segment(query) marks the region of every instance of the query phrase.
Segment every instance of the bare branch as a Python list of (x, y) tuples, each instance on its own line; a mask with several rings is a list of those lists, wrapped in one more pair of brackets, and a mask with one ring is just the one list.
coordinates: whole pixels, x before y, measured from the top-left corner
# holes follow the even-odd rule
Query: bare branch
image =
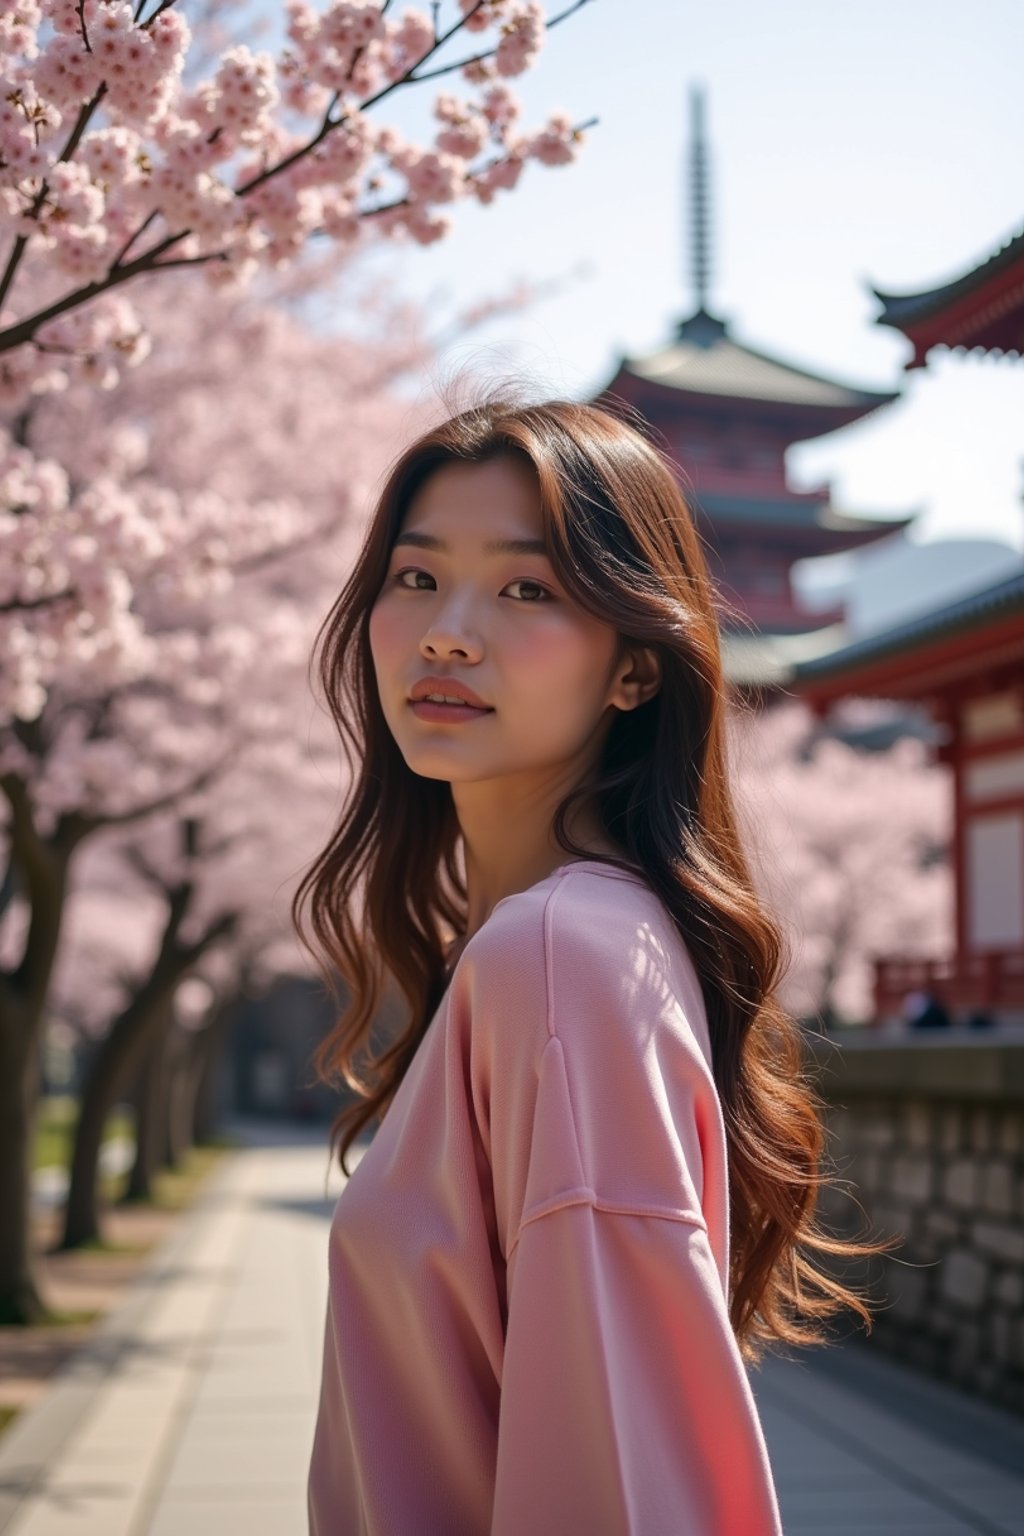
[[(424, 73), (411, 73), (405, 78), (410, 83), (418, 83), (445, 75), (464, 68), (469, 64), (482, 61), (494, 57), (497, 51), (496, 47)], [(591, 0), (575, 0), (575, 3), (557, 16), (546, 22), (545, 27), (549, 31)], [(365, 111), (367, 103), (360, 109)], [(446, 36), (452, 36), (451, 30)], [(414, 68), (419, 69), (418, 63)]]
[(0, 614), (34, 611), (49, 607), (59, 602), (73, 600), (77, 594), (74, 588), (61, 592), (34, 599), (12, 599), (0, 604)]
[(82, 836), (101, 827), (128, 825), (172, 807), (184, 798), (205, 788), (216, 779), (233, 757), (233, 750), (229, 750), (194, 778), (166, 793), (123, 812), (98, 814), (82, 812), (70, 813), (66, 820), (77, 835)]

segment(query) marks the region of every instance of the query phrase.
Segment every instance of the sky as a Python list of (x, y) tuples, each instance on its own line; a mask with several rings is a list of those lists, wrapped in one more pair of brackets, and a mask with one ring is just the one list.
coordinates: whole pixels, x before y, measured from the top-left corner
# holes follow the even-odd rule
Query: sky
[[(902, 371), (911, 346), (900, 334), (872, 323), (878, 307), (868, 285), (892, 292), (915, 292), (959, 276), (1024, 227), (1024, 94), (1020, 82), (1024, 17), (1021, 1), (863, 0), (857, 5), (788, 0), (591, 0), (550, 34), (535, 69), (513, 82), (525, 102), (525, 125), (538, 127), (549, 108), (565, 108), (578, 123), (597, 117), (576, 164), (550, 169), (531, 162), (516, 190), (487, 207), (457, 203), (452, 233), (433, 247), (391, 246), (370, 258), (369, 269), (400, 293), (441, 314), (504, 292), (521, 279), (553, 290), (529, 311), (494, 321), (441, 356), (439, 377), (463, 368), (484, 377), (523, 372), (547, 389), (584, 398), (609, 382), (622, 355), (640, 355), (666, 344), (677, 321), (694, 308), (686, 217), (690, 84), (704, 85), (711, 180), (712, 275), (709, 307), (728, 321), (737, 340), (803, 367), (867, 388), (901, 391), (901, 399), (852, 427), (790, 450), (787, 467), (798, 489), (831, 481), (835, 505), (848, 513), (894, 518), (916, 513), (911, 539), (991, 538), (1024, 551), (1024, 360), (935, 352), (926, 370)], [(422, 140), (433, 98), (428, 86), (392, 96), (375, 110)], [(459, 93), (461, 76), (451, 74), (441, 84)]]

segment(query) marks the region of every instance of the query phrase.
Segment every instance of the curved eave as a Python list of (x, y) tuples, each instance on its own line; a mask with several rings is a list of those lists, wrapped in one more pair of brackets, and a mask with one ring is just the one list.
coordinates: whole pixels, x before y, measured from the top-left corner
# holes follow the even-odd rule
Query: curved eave
[(891, 519), (859, 517), (839, 511), (826, 502), (810, 506), (806, 503), (795, 502), (788, 518), (785, 504), (768, 504), (759, 516), (757, 500), (730, 504), (729, 498), (717, 494), (712, 496), (691, 493), (689, 498), (695, 510), (709, 525), (721, 534), (749, 536), (786, 546), (805, 546), (799, 558), (812, 558), (810, 545), (827, 552), (839, 552), (864, 545), (903, 531), (911, 525), (919, 514), (915, 512)]
[[(793, 402), (771, 398), (709, 393), (656, 382), (632, 371), (624, 358), (611, 382), (593, 397), (595, 404), (613, 397), (632, 404), (636, 396), (649, 397), (674, 412), (682, 408), (698, 413), (735, 415), (741, 410), (746, 415), (770, 419), (784, 426), (789, 433), (788, 442), (799, 442), (830, 433), (865, 418), (874, 411), (900, 398), (900, 392), (862, 393), (856, 403), (831, 405)], [(624, 377), (633, 386), (629, 394), (617, 394), (616, 387)]]
[(926, 698), (957, 678), (977, 669), (980, 657), (1024, 659), (1024, 571), (1011, 576), (925, 614), (825, 655), (804, 661), (794, 669), (791, 681), (795, 690), (812, 703), (824, 705), (847, 696)]
[(930, 350), (939, 345), (1020, 355), (1024, 347), (1024, 230), (984, 262), (947, 283), (931, 289), (911, 294), (890, 294), (869, 284), (869, 291), (882, 306), (882, 312), (875, 317), (875, 323), (899, 330), (914, 345), (914, 354), (906, 368), (922, 367)]
[(819, 616), (825, 621), (819, 627), (815, 621), (818, 616), (808, 615), (812, 628), (788, 634), (774, 632), (733, 630), (723, 626), (721, 638), (723, 668), (727, 681), (735, 687), (774, 688), (787, 686), (799, 661), (835, 647), (841, 643), (847, 632), (844, 621), (833, 614)]

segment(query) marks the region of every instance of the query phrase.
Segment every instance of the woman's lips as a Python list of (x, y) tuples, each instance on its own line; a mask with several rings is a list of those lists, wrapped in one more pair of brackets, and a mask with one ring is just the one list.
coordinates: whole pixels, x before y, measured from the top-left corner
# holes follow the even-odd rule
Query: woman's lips
[(410, 707), (417, 717), (430, 723), (463, 723), (486, 716), (494, 712), (493, 708), (480, 708), (466, 704), (439, 703), (427, 700), (410, 702)]

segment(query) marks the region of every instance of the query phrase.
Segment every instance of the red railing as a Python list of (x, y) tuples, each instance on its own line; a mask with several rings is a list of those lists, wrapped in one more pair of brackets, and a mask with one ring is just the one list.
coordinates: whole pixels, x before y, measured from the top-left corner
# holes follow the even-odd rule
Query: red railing
[(955, 957), (942, 958), (878, 957), (875, 961), (875, 1020), (887, 1015), (902, 1014), (906, 995), (913, 992), (926, 992), (948, 1009), (960, 1011), (988, 1011), (999, 1008), (1024, 1009), (1024, 950), (990, 952), (966, 957), (958, 964)]

